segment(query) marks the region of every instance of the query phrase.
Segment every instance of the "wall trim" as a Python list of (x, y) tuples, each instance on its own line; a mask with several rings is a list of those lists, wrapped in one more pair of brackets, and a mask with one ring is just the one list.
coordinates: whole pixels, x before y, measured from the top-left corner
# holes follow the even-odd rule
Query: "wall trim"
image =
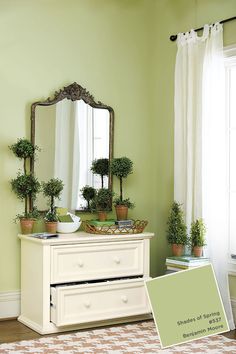
[(5, 319), (14, 317), (18, 317), (20, 313), (20, 292), (19, 290), (17, 291), (12, 291), (4, 292), (0, 292), (0, 320), (1, 318)]
[(231, 297), (231, 303), (233, 315), (234, 321), (236, 325), (236, 298), (235, 297)]

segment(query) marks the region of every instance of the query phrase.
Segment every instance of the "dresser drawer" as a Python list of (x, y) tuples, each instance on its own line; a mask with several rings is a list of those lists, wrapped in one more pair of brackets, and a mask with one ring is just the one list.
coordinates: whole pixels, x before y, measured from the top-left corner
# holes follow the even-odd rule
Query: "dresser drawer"
[(151, 312), (143, 281), (141, 278), (136, 280), (123, 280), (91, 284), (64, 286), (56, 286), (51, 288), (51, 321), (58, 326), (64, 326), (73, 324), (91, 322), (116, 318), (146, 314)]
[(108, 243), (102, 243), (82, 245), (55, 246), (51, 247), (51, 283), (56, 284), (68, 282), (111, 278), (141, 275), (143, 274), (143, 240), (138, 240), (136, 241), (131, 241)]

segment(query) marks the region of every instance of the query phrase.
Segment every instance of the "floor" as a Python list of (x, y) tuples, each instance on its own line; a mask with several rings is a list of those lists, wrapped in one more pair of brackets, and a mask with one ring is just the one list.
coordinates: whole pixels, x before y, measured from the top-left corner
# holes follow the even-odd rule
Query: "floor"
[[(11, 320), (0, 321), (0, 344), (14, 342), (24, 340), (30, 340), (42, 337), (41, 335), (22, 324), (15, 319), (11, 319)], [(223, 335), (231, 339), (236, 339), (236, 330), (232, 331), (231, 331), (224, 334)], [(47, 335), (50, 336), (55, 336), (55, 334), (51, 334), (53, 335)]]

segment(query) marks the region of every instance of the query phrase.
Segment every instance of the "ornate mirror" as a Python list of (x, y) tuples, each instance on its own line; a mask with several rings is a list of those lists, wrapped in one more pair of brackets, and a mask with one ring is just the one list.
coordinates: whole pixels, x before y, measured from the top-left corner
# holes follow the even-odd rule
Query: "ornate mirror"
[[(53, 97), (46, 100), (33, 103), (31, 107), (31, 141), (41, 149), (35, 161), (31, 161), (31, 172), (35, 174), (40, 181), (47, 181), (52, 178), (58, 178), (63, 181), (64, 187), (61, 199), (57, 202), (57, 206), (68, 208), (70, 210), (85, 210), (86, 206), (86, 201), (82, 198), (80, 190), (86, 185), (92, 186), (95, 188), (101, 188), (101, 182), (99, 176), (92, 174), (91, 169), (92, 161), (96, 159), (105, 158), (111, 159), (113, 154), (113, 140), (114, 112), (112, 108), (100, 102), (96, 102), (91, 94), (85, 89), (75, 82), (55, 93)], [(37, 199), (37, 206), (39, 210), (43, 210), (47, 209), (46, 199), (41, 195)], [(110, 174), (104, 181), (104, 187), (108, 188), (112, 188), (112, 179)]]

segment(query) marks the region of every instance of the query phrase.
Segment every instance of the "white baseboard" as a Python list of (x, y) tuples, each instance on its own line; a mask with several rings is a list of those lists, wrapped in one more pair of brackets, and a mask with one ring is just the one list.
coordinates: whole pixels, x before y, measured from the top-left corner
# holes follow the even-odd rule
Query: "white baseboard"
[(0, 292), (0, 319), (6, 318), (17, 317), (19, 316), (20, 312), (20, 291), (11, 291), (7, 292)]

